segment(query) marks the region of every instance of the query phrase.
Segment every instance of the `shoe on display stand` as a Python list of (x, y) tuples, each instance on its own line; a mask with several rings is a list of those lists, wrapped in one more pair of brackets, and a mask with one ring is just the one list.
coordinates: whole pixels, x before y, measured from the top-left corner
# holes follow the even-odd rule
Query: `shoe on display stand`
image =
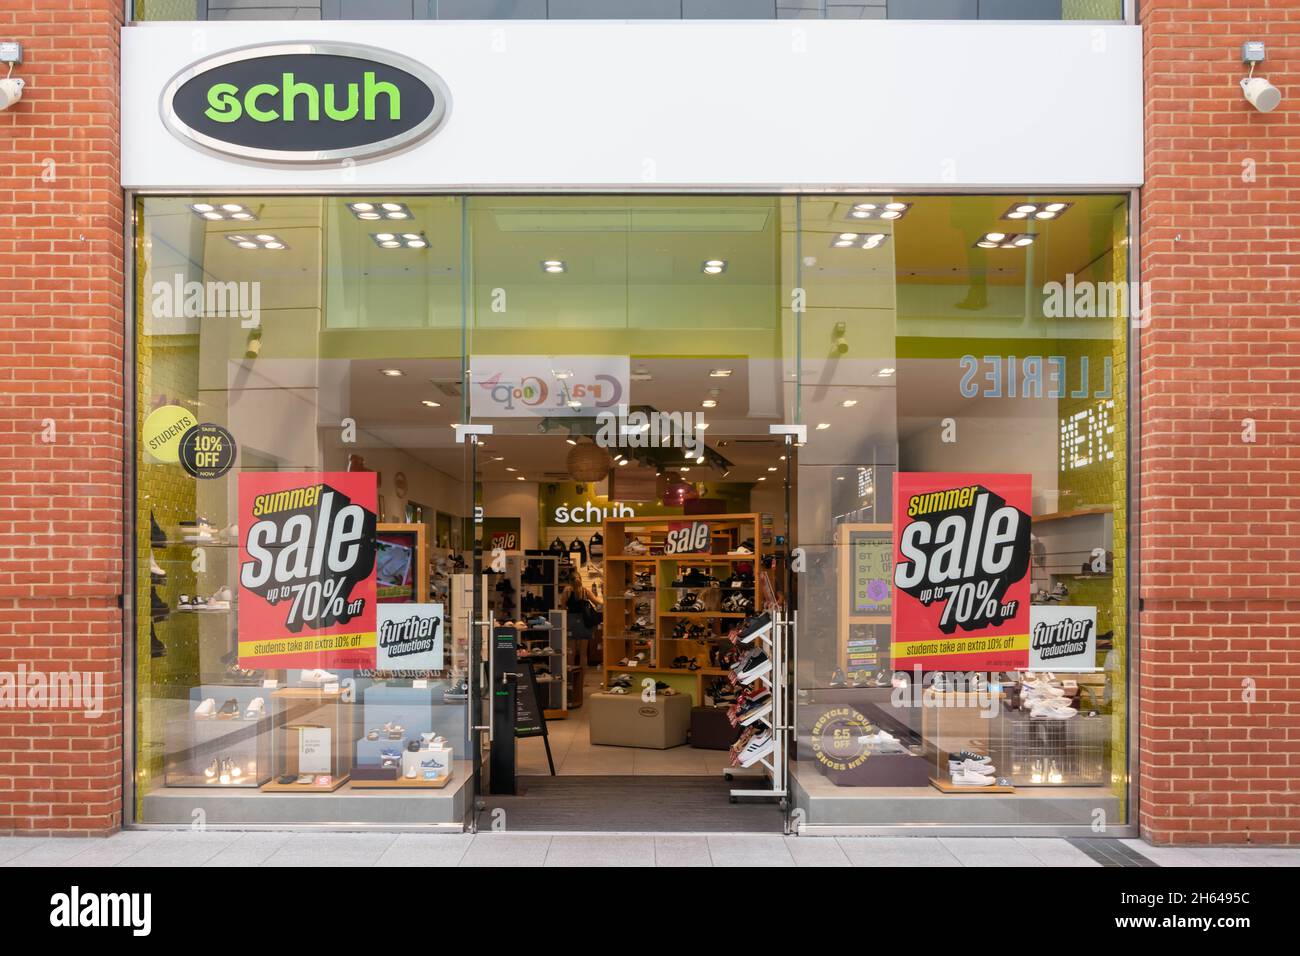
[(150, 567), (151, 583), (159, 585), (165, 584), (167, 576), (167, 572), (159, 565), (151, 552), (150, 555)]
[(160, 548), (165, 547), (167, 542), (165, 533), (157, 523), (153, 512), (151, 510), (150, 517), (150, 539), (151, 547)]
[(301, 683), (310, 684), (323, 685), (329, 683), (337, 682), (339, 680), (338, 676), (322, 669), (308, 669), (301, 671), (300, 677)]
[(166, 655), (167, 651), (165, 644), (158, 638), (155, 628), (151, 621), (150, 634), (150, 646), (151, 658), (156, 659), (160, 658)]
[(214, 698), (206, 698), (197, 706), (194, 712), (194, 717), (213, 717), (216, 713), (216, 706)]

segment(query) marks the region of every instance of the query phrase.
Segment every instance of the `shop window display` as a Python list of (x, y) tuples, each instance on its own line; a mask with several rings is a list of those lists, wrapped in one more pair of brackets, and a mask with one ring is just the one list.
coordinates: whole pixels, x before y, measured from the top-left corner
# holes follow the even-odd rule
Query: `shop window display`
[[(471, 621), (514, 627), (547, 720), (588, 719), (593, 689), (613, 715), (600, 731), (619, 740), (617, 697), (643, 688), (691, 699), (664, 709), (669, 745), (738, 750), (751, 765), (789, 760), (789, 801), (814, 825), (1059, 825), (1125, 823), (1128, 797), (1127, 464), (1127, 320), (1113, 293), (1127, 289), (1126, 204), (1121, 196), (411, 197), (148, 197), (137, 213), (136, 819), (187, 826), (197, 799), (213, 824), (367, 821), (462, 824), (477, 764)], [(619, 413), (608, 448), (591, 409), (528, 413), (528, 394), (472, 385), (538, 367), (555, 397), (613, 380), (646, 426)], [(389, 201), (430, 241), (422, 248), (384, 248), (355, 207)], [(751, 640), (793, 615), (798, 637), (787, 667)], [(691, 554), (668, 543), (692, 509), (722, 537)], [(658, 434), (657, 413), (693, 424), (688, 450), (626, 436)], [(1111, 306), (1061, 308), (1058, 288), (1107, 290)], [(361, 812), (341, 801), (385, 789), (414, 801)], [(468, 421), (496, 426), (471, 453), (454, 426)], [(759, 734), (784, 707), (794, 732)], [(793, 445), (772, 437), (772, 426), (803, 426)]]

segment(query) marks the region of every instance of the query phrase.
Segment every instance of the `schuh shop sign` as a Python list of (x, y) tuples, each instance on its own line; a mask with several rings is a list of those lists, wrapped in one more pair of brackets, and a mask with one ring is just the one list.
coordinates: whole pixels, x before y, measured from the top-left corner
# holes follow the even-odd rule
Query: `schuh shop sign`
[(224, 154), (263, 162), (297, 164), (353, 160), (386, 154), (418, 142), (436, 130), (446, 117), (450, 97), (441, 78), (422, 64), (399, 54), (364, 45), (302, 42), (255, 45), (205, 58), (180, 71), (164, 88), (160, 108), (164, 125), (187, 144)]

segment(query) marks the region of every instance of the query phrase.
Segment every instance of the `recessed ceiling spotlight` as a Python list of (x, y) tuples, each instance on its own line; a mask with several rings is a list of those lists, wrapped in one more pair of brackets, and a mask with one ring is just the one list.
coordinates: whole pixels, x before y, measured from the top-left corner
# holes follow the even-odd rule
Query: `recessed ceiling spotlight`
[(630, 462), (625, 458), (617, 462), (620, 467), (625, 466)]
[(516, 480), (521, 481), (526, 481), (527, 479), (523, 476), (516, 476)]
[(1027, 234), (994, 232), (989, 232), (984, 235), (975, 243), (975, 247), (985, 249), (991, 249), (995, 248), (1008, 249), (1022, 248), (1034, 244), (1035, 236)]
[(579, 443), (571, 438), (566, 438), (565, 441), (569, 444), (575, 446)]
[(395, 368), (385, 368), (380, 370), (380, 374), (390, 377), (399, 377), (405, 374), (402, 370)]
[(422, 232), (418, 233), (411, 232), (403, 233), (396, 233), (383, 232), (371, 234), (371, 239), (382, 249), (423, 249), (429, 247), (429, 242), (426, 235)]
[(505, 470), (508, 472), (514, 473), (518, 470), (514, 468), (507, 466)]
[(756, 480), (760, 482), (766, 480), (766, 476), (759, 476)]
[(711, 378), (723, 378), (730, 377), (733, 373), (732, 369), (719, 368), (717, 369), (712, 369), (709, 374)]
[(696, 457), (695, 461), (697, 465), (704, 463), (705, 459), (703, 455), (701, 455)]
[(558, 380), (566, 380), (572, 377), (572, 372), (568, 371), (559, 371), (553, 370), (553, 376)]
[(886, 367), (879, 370), (876, 374), (880, 377), (892, 377), (895, 373), (896, 369), (891, 367)]
[(845, 399), (840, 403), (842, 407), (848, 408), (856, 406), (858, 404), (858, 400), (854, 399)]
[(240, 248), (249, 250), (262, 249), (274, 251), (288, 249), (287, 244), (277, 236), (268, 233), (256, 234), (258, 235), (238, 234), (227, 235), (226, 239)]
[(209, 203), (195, 203), (188, 206), (196, 215), (205, 220), (214, 221), (224, 220), (247, 221), (253, 221), (258, 218), (247, 206), (237, 203), (228, 203), (217, 205)]
[(364, 221), (391, 220), (397, 221), (413, 219), (413, 213), (405, 203), (397, 202), (379, 202), (359, 201), (347, 203), (347, 207), (357, 219)]
[(421, 403), (423, 405), (430, 408), (437, 408), (441, 407), (440, 403), (432, 400), (422, 400)]
[(710, 427), (709, 423), (703, 422), (698, 422), (695, 427), (698, 430), (706, 430)]
[(769, 466), (767, 469), (768, 472), (775, 472), (778, 470), (776, 466)]
[(574, 409), (579, 409), (583, 407), (581, 401), (575, 400), (571, 400), (566, 403), (569, 408)]
[(717, 401), (713, 399), (707, 399), (702, 401), (702, 407), (707, 408), (713, 408), (717, 406)]
[(716, 259), (710, 259), (703, 262), (700, 270), (706, 274), (713, 275), (721, 274), (726, 271), (727, 265), (726, 260)]
[(1056, 218), (1073, 206), (1071, 202), (1055, 201), (1051, 202), (1019, 202), (1012, 205), (1000, 218), (1007, 220), (1021, 220), (1032, 218), (1043, 220), (1048, 220)]
[(912, 206), (910, 202), (893, 201), (885, 203), (864, 202), (853, 204), (848, 213), (848, 219), (876, 219), (888, 221), (900, 219), (905, 216)]
[(842, 476), (837, 476), (836, 480), (840, 481), (844, 481), (845, 480), (845, 476), (840, 475)]
[(883, 243), (889, 236), (884, 233), (864, 233), (844, 232), (836, 235), (831, 242), (831, 248), (848, 248), (856, 246), (865, 249), (873, 249)]
[(491, 459), (494, 461), (504, 461), (504, 456), (495, 456)]
[(541, 261), (540, 266), (545, 273), (554, 274), (558, 274), (566, 272), (567, 266), (563, 260), (552, 259)]
[(816, 430), (826, 430), (831, 427), (831, 423), (818, 423), (816, 426)]

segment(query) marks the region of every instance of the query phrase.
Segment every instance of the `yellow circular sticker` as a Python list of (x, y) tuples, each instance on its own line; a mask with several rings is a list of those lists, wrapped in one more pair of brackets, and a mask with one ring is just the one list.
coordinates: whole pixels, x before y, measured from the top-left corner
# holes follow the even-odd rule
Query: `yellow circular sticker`
[(156, 409), (147, 416), (142, 432), (146, 461), (166, 463), (178, 463), (181, 438), (188, 430), (197, 424), (196, 416), (185, 408), (177, 405), (165, 405)]

